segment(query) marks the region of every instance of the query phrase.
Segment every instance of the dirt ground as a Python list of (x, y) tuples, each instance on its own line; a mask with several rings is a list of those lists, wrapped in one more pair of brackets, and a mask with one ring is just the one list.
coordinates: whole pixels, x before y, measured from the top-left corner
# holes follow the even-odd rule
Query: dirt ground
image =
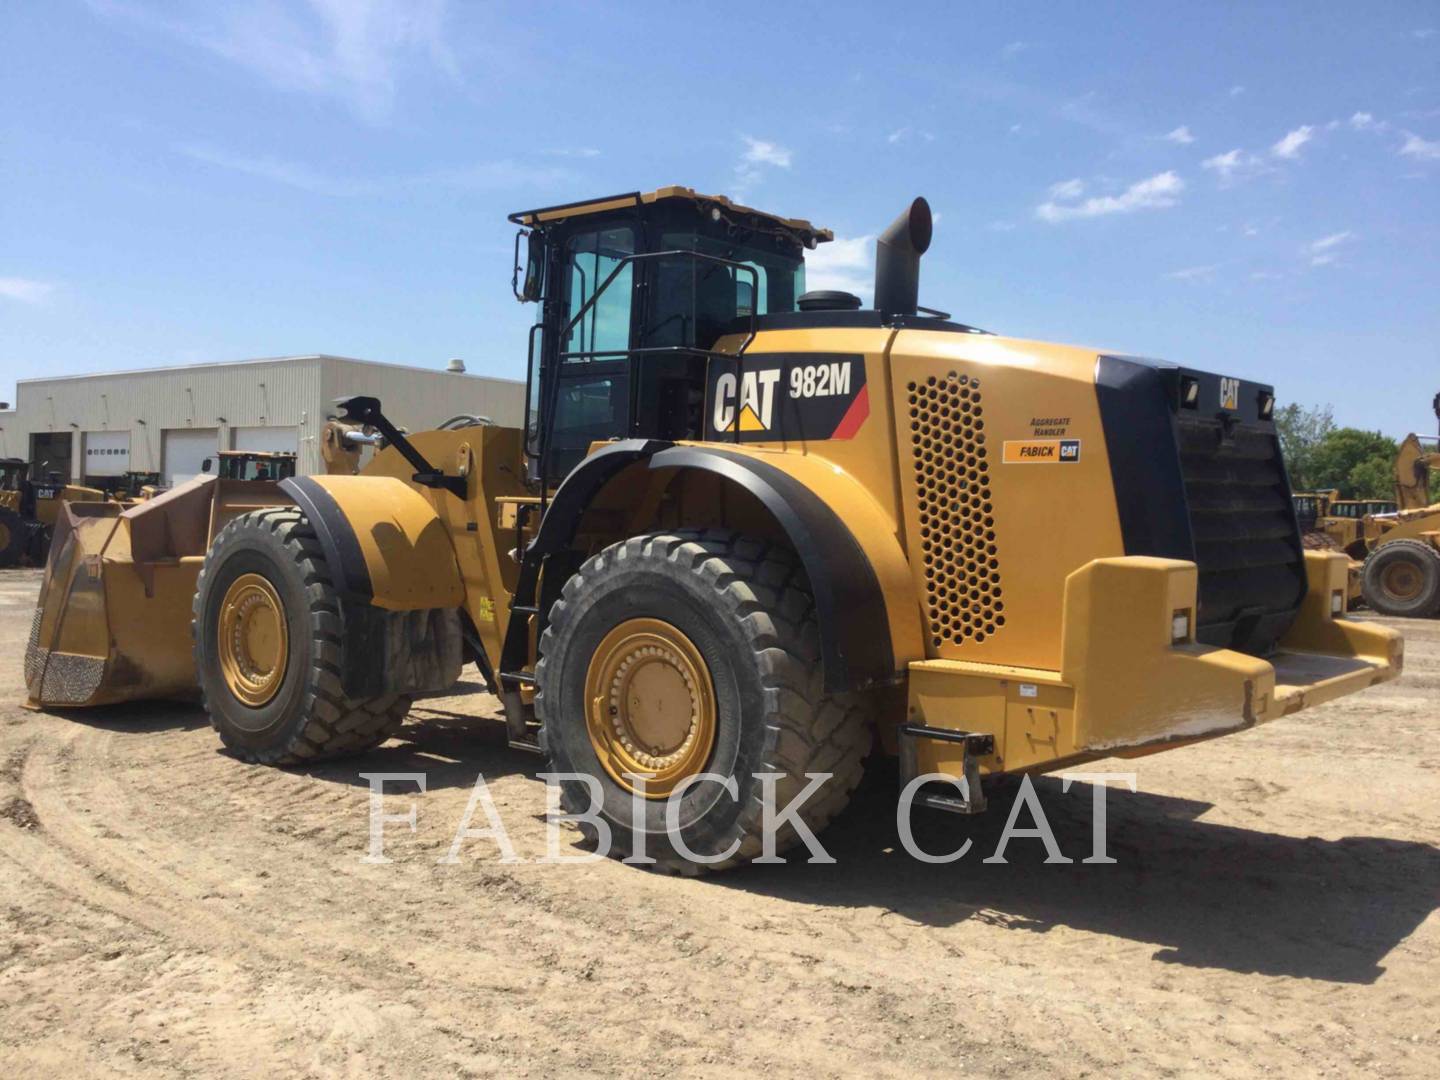
[[(12, 1076), (133, 1075), (609, 1075), (649, 1070), (689, 1074), (1074, 1075), (1440, 1075), (1440, 623), (1407, 623), (1409, 669), (1401, 681), (1243, 735), (1137, 762), (1139, 793), (1109, 793), (1109, 865), (1089, 865), (1091, 788), (1042, 781), (1041, 800), (1071, 865), (1047, 865), (1038, 839), (1013, 840), (1006, 865), (988, 864), (1009, 808), (1002, 796), (983, 820), (917, 813), (916, 837), (935, 852), (976, 841), (959, 863), (925, 866), (905, 856), (896, 835), (893, 792), (876, 780), (823, 839), (837, 864), (756, 867), (700, 880), (665, 878), (615, 863), (501, 865), (490, 842), (469, 842), (458, 865), (439, 865), (482, 772), (521, 856), (543, 856), (545, 791), (538, 760), (506, 749), (493, 700), (481, 693), (420, 702), (400, 738), (359, 760), (299, 773), (245, 765), (225, 755), (198, 708), (144, 706), (50, 716), (21, 710), (21, 660), (39, 574), (0, 572), (0, 1037), (0, 1071)], [(387, 812), (417, 808), (418, 831), (387, 828), (388, 865), (366, 864), (370, 772), (425, 772), (427, 793), (388, 796)]]

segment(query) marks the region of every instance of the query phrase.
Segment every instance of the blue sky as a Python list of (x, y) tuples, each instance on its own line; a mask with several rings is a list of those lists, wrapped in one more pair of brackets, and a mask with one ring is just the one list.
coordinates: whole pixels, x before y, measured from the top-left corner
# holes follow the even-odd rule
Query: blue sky
[(922, 279), (922, 302), (990, 330), (1140, 353), (1275, 383), (1282, 400), (1333, 404), (1338, 420), (1394, 433), (1433, 427), (1429, 406), (1440, 372), (1440, 4), (1217, 4), (524, 4), (311, 0), (184, 4), (117, 0), (18, 0), (0, 5), (0, 399), (12, 400), (17, 377), (317, 351), (438, 367), (457, 355), (475, 372), (520, 377), (529, 318), (509, 294), (510, 210), (680, 182), (834, 228), (839, 241), (814, 253), (810, 284), (869, 287), (871, 239), (916, 193), (928, 196), (939, 220)]

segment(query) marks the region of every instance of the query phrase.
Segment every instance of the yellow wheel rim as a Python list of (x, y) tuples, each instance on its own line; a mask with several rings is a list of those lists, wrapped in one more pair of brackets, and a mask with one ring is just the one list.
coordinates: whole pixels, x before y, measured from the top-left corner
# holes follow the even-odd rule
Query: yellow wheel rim
[(236, 578), (229, 587), (222, 602), (219, 619), (218, 650), (222, 674), (229, 689), (238, 700), (251, 707), (261, 707), (273, 698), (284, 678), (288, 657), (288, 631), (283, 607), (277, 592), (267, 579), (258, 574), (248, 573)]
[(1386, 592), (1393, 596), (1403, 600), (1413, 599), (1419, 593), (1422, 585), (1422, 578), (1417, 568), (1406, 562), (1396, 561), (1387, 566), (1382, 573), (1382, 584)]
[(714, 748), (716, 724), (715, 694), (708, 667), (690, 639), (673, 625), (658, 619), (638, 618), (620, 623), (604, 637), (587, 667), (585, 690), (587, 732), (597, 757), (611, 778), (628, 792), (637, 788), (626, 772), (644, 777), (644, 795), (655, 800), (667, 797), (684, 778), (705, 770)]

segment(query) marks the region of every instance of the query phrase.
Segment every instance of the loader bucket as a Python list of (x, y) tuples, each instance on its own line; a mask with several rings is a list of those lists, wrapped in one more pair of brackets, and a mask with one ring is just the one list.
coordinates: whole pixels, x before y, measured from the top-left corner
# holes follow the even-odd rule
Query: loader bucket
[(191, 606), (209, 537), (215, 486), (213, 478), (202, 478), (129, 509), (110, 502), (67, 503), (60, 508), (26, 652), (24, 673), (30, 707), (91, 706), (137, 699), (190, 697), (196, 693), (190, 634)]

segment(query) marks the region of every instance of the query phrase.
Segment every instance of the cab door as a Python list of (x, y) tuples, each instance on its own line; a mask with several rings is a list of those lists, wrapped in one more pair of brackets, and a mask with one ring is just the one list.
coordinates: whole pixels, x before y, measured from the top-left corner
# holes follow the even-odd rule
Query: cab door
[[(630, 429), (630, 374), (633, 325), (635, 264), (621, 262), (636, 251), (635, 228), (628, 223), (576, 232), (566, 240), (561, 265), (565, 292), (559, 329), (576, 323), (559, 343), (555, 360), (554, 413), (549, 419), (548, 480), (561, 480), (584, 456), (594, 441), (625, 437)], [(597, 300), (585, 308), (603, 287)]]

